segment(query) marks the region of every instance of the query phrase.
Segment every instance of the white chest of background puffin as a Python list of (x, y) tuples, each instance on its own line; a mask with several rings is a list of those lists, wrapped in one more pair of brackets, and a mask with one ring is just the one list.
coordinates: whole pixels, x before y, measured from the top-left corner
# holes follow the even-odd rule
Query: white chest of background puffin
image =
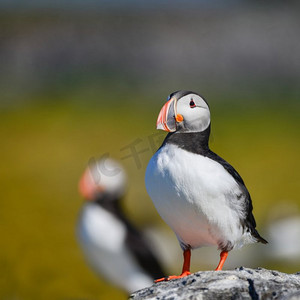
[(86, 200), (87, 200), (80, 213), (77, 231), (80, 245), (90, 266), (101, 276), (115, 286), (125, 291), (129, 294), (135, 291), (152, 285), (155, 278), (165, 275), (156, 256), (151, 248), (151, 244), (145, 237), (130, 221), (123, 212), (121, 203), (125, 193), (126, 187), (126, 175), (122, 166), (112, 159), (103, 159), (86, 169), (80, 181), (79, 190)]
[(209, 149), (210, 121), (210, 112), (208, 104), (199, 94), (189, 91), (177, 91), (170, 95), (166, 104), (162, 107), (157, 120), (157, 129), (161, 129), (169, 132), (162, 145), (151, 159), (147, 167), (145, 179), (147, 191), (161, 217), (174, 231), (183, 250), (184, 261), (181, 275), (159, 279), (155, 282), (183, 277), (190, 274), (190, 265), (191, 249), (214, 245), (221, 251), (220, 260), (216, 270), (221, 270), (230, 250), (237, 248), (249, 243), (259, 242), (268, 243), (259, 234), (255, 228), (256, 224), (252, 211), (253, 207), (249, 193), (242, 179), (235, 169), (223, 159)]

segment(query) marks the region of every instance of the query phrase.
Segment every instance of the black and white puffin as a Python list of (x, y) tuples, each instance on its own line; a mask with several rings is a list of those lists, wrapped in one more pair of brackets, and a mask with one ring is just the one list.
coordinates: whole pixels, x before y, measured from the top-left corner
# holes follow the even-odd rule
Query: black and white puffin
[(214, 245), (221, 251), (219, 263), (216, 270), (221, 270), (230, 250), (241, 247), (246, 244), (257, 242), (268, 243), (259, 234), (255, 228), (256, 224), (252, 211), (253, 209), (250, 195), (241, 177), (231, 165), (209, 149), (208, 145), (211, 126), (210, 117), (210, 110), (208, 104), (199, 94), (189, 91), (178, 91), (171, 94), (162, 108), (157, 119), (157, 129), (161, 129), (169, 132), (162, 145), (151, 159), (147, 167), (145, 177), (146, 189), (162, 219), (170, 226), (175, 233), (183, 251), (184, 260), (182, 274), (178, 276), (171, 276), (155, 280), (160, 281), (183, 277), (190, 274), (190, 265), (191, 249)]
[(106, 158), (96, 162), (86, 169), (80, 180), (79, 187), (79, 191), (87, 201), (81, 211), (77, 229), (78, 239), (82, 249), (88, 262), (93, 269), (107, 281), (130, 294), (135, 291), (152, 285), (155, 278), (165, 275), (156, 256), (152, 250), (149, 242), (138, 229), (133, 226), (122, 210), (121, 204), (126, 188), (126, 175), (124, 170), (120, 164), (110, 158)]

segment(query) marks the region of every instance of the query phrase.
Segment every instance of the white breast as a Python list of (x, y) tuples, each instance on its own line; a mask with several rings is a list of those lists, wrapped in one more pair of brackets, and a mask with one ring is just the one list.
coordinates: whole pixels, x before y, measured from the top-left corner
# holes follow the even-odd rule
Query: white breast
[(206, 157), (186, 151), (174, 145), (166, 144), (153, 156), (148, 165), (146, 172), (146, 185), (147, 191), (154, 203), (159, 213), (164, 220), (175, 232), (180, 242), (195, 248), (207, 245), (218, 245), (229, 242), (235, 245), (241, 240), (243, 233), (239, 219), (244, 214), (243, 209), (243, 201), (238, 201), (236, 195), (240, 193), (240, 188), (231, 175), (224, 169), (222, 165)]
[(83, 209), (80, 218), (78, 226), (78, 238), (87, 260), (94, 270), (114, 285), (125, 290), (130, 293), (153, 284), (153, 279), (142, 270), (130, 252), (125, 243), (126, 235), (126, 229), (123, 223), (110, 213), (103, 209), (99, 206), (89, 202)]

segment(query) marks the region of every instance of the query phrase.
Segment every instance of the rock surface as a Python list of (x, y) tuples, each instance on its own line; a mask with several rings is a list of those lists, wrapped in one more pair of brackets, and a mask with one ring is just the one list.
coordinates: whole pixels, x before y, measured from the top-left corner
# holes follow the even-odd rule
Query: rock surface
[(218, 271), (220, 272), (210, 271), (198, 272), (184, 278), (161, 283), (157, 283), (150, 287), (136, 292), (131, 295), (130, 299), (138, 300), (153, 299), (157, 300), (186, 299), (192, 300), (221, 299), (271, 299), (294, 300), (300, 300), (300, 272), (293, 274), (288, 274), (260, 268), (252, 269), (241, 267), (231, 271)]

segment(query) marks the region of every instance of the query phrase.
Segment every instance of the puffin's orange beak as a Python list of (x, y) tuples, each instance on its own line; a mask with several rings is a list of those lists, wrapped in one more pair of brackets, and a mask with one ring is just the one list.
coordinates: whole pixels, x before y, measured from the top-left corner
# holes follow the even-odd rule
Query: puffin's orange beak
[(180, 122), (184, 120), (183, 119), (182, 115), (176, 113), (176, 102), (177, 102), (175, 98), (172, 98), (168, 101), (167, 101), (160, 111), (157, 121), (156, 126), (157, 129), (163, 130), (165, 131), (172, 132), (176, 131), (176, 122)]
[(103, 191), (103, 189), (99, 186), (96, 183), (94, 179), (90, 170), (88, 169), (86, 169), (79, 182), (79, 191), (82, 196), (87, 200), (91, 200), (91, 201), (95, 199), (95, 195), (99, 192)]

